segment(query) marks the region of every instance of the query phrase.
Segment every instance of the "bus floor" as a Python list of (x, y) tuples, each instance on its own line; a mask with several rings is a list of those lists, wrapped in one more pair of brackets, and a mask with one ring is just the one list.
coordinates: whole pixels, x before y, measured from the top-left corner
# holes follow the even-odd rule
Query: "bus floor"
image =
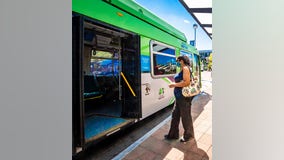
[(92, 115), (94, 116), (90, 116), (85, 119), (85, 138), (88, 142), (89, 139), (95, 139), (107, 133), (118, 128), (124, 124), (127, 123), (128, 120), (126, 119), (114, 117), (102, 116)]
[(100, 104), (89, 103), (85, 103), (85, 127), (84, 132), (85, 130), (85, 138), (88, 142), (90, 140), (96, 139), (106, 134), (115, 130), (128, 123), (128, 119), (121, 118), (121, 110), (122, 112), (121, 103), (118, 101), (110, 101), (107, 103)]

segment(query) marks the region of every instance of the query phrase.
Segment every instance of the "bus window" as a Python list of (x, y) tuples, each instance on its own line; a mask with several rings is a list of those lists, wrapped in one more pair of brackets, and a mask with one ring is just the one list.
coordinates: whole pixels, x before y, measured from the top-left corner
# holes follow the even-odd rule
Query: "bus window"
[(90, 67), (91, 67), (91, 72), (96, 76), (118, 76), (118, 65), (119, 63), (117, 55), (110, 52), (104, 51), (96, 51), (96, 53), (92, 55)]
[(174, 48), (158, 42), (152, 41), (151, 40), (151, 45), (150, 49), (151, 53), (151, 72), (153, 77), (162, 77), (171, 76), (175, 74), (176, 72), (176, 63), (175, 50)]

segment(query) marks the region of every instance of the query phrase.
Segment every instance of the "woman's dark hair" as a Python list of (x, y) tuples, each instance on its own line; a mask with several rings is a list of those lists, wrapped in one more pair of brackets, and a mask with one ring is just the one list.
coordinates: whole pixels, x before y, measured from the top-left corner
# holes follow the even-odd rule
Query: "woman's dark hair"
[(183, 55), (180, 56), (176, 59), (179, 60), (183, 60), (184, 64), (190, 66), (192, 65), (190, 65), (190, 61), (188, 57), (189, 56)]

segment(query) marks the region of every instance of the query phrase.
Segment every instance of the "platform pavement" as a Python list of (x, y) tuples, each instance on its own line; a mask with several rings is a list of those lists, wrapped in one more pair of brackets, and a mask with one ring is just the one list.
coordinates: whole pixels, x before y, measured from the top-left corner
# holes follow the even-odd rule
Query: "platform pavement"
[[(192, 116), (194, 125), (195, 139), (189, 141), (185, 143), (178, 142), (180, 140), (165, 140), (163, 135), (167, 134), (170, 127), (170, 120), (156, 131), (144, 141), (122, 159), (127, 160), (212, 160), (212, 82), (211, 73), (206, 71), (202, 73), (202, 85), (203, 94), (193, 100), (192, 111)], [(180, 122), (180, 136), (183, 132), (183, 128)]]

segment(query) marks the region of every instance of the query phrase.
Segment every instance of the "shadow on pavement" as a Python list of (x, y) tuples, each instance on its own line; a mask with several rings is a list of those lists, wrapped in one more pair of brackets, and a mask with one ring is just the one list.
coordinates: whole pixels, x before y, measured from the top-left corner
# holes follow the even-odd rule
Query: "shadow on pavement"
[(208, 102), (212, 99), (212, 95), (209, 94), (203, 91), (204, 92), (202, 92), (198, 95), (196, 95), (192, 101), (192, 109), (191, 109), (193, 121), (196, 120), (201, 113), (204, 109), (204, 108)]
[[(209, 160), (207, 153), (200, 148), (199, 149), (195, 139), (190, 140), (189, 142), (183, 143), (179, 142), (179, 140), (165, 140), (163, 139), (159, 140), (160, 137), (156, 137), (160, 134), (155, 134), (157, 135), (151, 137), (145, 141), (138, 147), (124, 158), (122, 159), (125, 160), (142, 160), (146, 159), (153, 160)], [(155, 145), (153, 145), (153, 142), (155, 142)]]

